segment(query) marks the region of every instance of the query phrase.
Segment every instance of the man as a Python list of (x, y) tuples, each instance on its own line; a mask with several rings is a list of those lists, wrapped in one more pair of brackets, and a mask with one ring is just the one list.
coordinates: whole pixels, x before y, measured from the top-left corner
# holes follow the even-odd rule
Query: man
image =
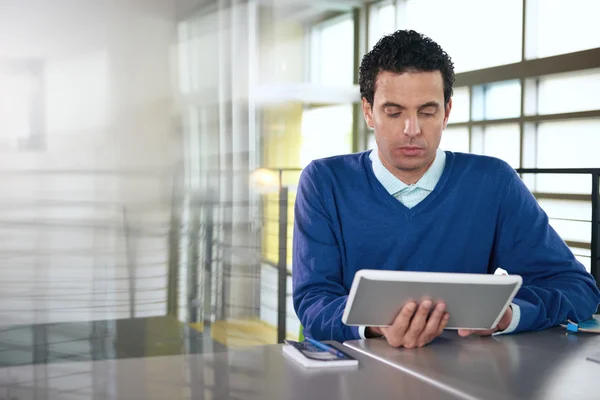
[(438, 147), (452, 107), (453, 64), (449, 56), (432, 40), (414, 31), (399, 31), (383, 38), (362, 60), (359, 79), (364, 117), (375, 134), (377, 150), (312, 161), (302, 173), (296, 199), (293, 256), (293, 304), (307, 335), (317, 339), (349, 340), (383, 335), (392, 346), (423, 347), (441, 334), (448, 320), (444, 304), (407, 303), (390, 326), (386, 328), (344, 326), (341, 319), (354, 275), (360, 269), (404, 270), (441, 272), (492, 273), (498, 268), (523, 276), (523, 285), (496, 328), (485, 332), (459, 331), (459, 335), (505, 333), (548, 328), (569, 319), (579, 321), (587, 319), (598, 309), (600, 294), (592, 277), (576, 259), (564, 242), (548, 224), (548, 218), (514, 170), (503, 161), (489, 157), (441, 151)]

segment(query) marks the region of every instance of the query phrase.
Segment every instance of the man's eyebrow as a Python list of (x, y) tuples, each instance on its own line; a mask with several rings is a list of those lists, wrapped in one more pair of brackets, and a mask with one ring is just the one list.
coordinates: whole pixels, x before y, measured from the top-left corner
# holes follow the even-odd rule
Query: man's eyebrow
[(391, 102), (387, 102), (382, 105), (382, 108), (392, 107), (397, 108), (404, 109), (407, 108), (399, 104)]
[(429, 107), (432, 107), (439, 108), (440, 106), (439, 102), (431, 101), (426, 103), (425, 103), (418, 108), (421, 109)]
[[(380, 107), (384, 108), (388, 108), (389, 107), (394, 108), (398, 108), (402, 110), (406, 109), (406, 107), (400, 104), (395, 103), (391, 102), (386, 102)], [(421, 109), (430, 107), (439, 108), (440, 106), (439, 102), (434, 101), (430, 101), (419, 106), (418, 108)]]

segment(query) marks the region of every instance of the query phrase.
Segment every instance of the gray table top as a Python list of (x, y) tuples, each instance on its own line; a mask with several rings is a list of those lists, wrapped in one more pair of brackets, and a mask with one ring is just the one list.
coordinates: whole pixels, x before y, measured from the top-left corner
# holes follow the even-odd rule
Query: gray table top
[(46, 399), (50, 400), (93, 399), (170, 399), (259, 399), (263, 400), (278, 399), (351, 399), (436, 399), (449, 397), (444, 390), (402, 373), (370, 357), (348, 349), (343, 349), (361, 360), (359, 367), (311, 370), (302, 367), (282, 353), (280, 344), (216, 353), (194, 354), (125, 359), (43, 364), (0, 368), (0, 399)]
[[(426, 348), (409, 350), (391, 348), (382, 340), (347, 341), (345, 349), (360, 360), (360, 367), (311, 370), (301, 367), (282, 353), (280, 345), (263, 346), (217, 353), (193, 354), (139, 358), (42, 364), (0, 368), (0, 398), (15, 399), (181, 399), (372, 399), (565, 399), (598, 399), (597, 381), (600, 377), (600, 364), (585, 360), (587, 356), (600, 352), (600, 335), (586, 334), (567, 334), (560, 328), (542, 332), (511, 335), (491, 338), (460, 338), (450, 331)], [(375, 359), (373, 355), (382, 358), (385, 362)]]
[(588, 333), (567, 334), (562, 327), (544, 331), (491, 337), (478, 337), (460, 338), (455, 332), (446, 332), (432, 344), (423, 348), (410, 350), (392, 348), (382, 339), (345, 342), (345, 345), (375, 357), (407, 374), (441, 389), (452, 395), (467, 399), (600, 399), (600, 364), (587, 360), (588, 356), (600, 353), (600, 335)]

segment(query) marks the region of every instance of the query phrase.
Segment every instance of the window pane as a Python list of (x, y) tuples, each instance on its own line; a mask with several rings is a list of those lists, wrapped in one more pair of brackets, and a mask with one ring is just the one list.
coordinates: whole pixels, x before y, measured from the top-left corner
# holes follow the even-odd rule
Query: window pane
[(591, 222), (574, 221), (555, 219), (550, 218), (549, 222), (551, 226), (555, 229), (561, 238), (566, 241), (574, 241), (588, 243), (590, 242), (591, 232)]
[(373, 133), (370, 133), (368, 137), (368, 140), (367, 149), (376, 149), (377, 147), (375, 136)]
[(442, 135), (441, 139), (440, 148), (444, 150), (455, 152), (469, 153), (469, 133), (468, 128), (464, 127), (458, 127), (454, 128), (450, 127), (445, 129)]
[(461, 87), (457, 88), (454, 88), (454, 93), (452, 99), (452, 109), (450, 114), (449, 123), (464, 122), (469, 121), (469, 104), (470, 96), (468, 87)]
[[(589, 243), (591, 238), (591, 229), (590, 222), (592, 209), (589, 201), (553, 199), (543, 199), (538, 199), (539, 204), (549, 216), (550, 223), (564, 240), (576, 241), (578, 242)], [(589, 261), (590, 251), (585, 249), (577, 248), (570, 248), (580, 261), (589, 268)]]
[(585, 249), (574, 247), (570, 247), (572, 252), (573, 252), (576, 257), (576, 259), (582, 263), (587, 271), (591, 273), (591, 252), (589, 249)]
[(581, 71), (574, 73), (570, 73), (544, 76), (539, 79), (538, 94), (538, 114), (548, 114), (572, 112), (593, 110), (600, 109), (600, 73), (600, 69)]
[(537, 174), (533, 186), (530, 186), (530, 189), (535, 191), (542, 192), (569, 194), (585, 194), (589, 195), (591, 192), (591, 178), (589, 175), (581, 174)]
[(587, 201), (554, 199), (545, 199), (543, 198), (538, 200), (539, 205), (545, 210), (549, 217), (554, 218), (569, 219), (587, 221), (591, 220), (591, 215), (592, 211), (591, 202)]
[(538, 142), (537, 151), (537, 168), (575, 168), (600, 167), (600, 158), (598, 155), (598, 149), (600, 149), (600, 119), (596, 119), (550, 122), (539, 123), (537, 137)]
[(600, 13), (600, 2), (596, 0), (573, 0), (566, 2), (562, 0), (527, 0), (532, 5), (528, 7), (528, 24), (536, 28), (527, 32), (531, 34), (531, 42), (528, 35), (527, 52), (527, 58), (545, 57), (600, 47), (600, 25), (597, 20)]
[(301, 167), (304, 168), (314, 159), (347, 153), (351, 152), (353, 115), (353, 110), (352, 105), (338, 105), (308, 109), (303, 112), (302, 125)]
[(518, 124), (508, 124), (506, 125), (490, 126), (485, 128), (483, 139), (483, 154), (486, 155), (499, 158), (507, 162), (512, 168), (519, 168), (520, 133)]
[(373, 16), (370, 22), (371, 30), (369, 34), (369, 43), (371, 48), (375, 45), (380, 38), (395, 31), (396, 19), (396, 9), (394, 3), (381, 6), (376, 4), (371, 7), (371, 15)]
[(482, 85), (477, 85), (473, 89), (472, 116), (473, 120), (480, 120), (514, 118), (519, 116), (521, 112), (521, 86), (519, 80), (514, 80)]
[[(522, 0), (509, 0), (494, 2), (475, 0), (406, 0), (399, 14), (400, 18), (400, 28), (404, 29), (408, 28), (416, 30), (430, 37), (439, 44), (453, 58), (457, 72), (484, 68), (521, 61), (522, 34)], [(451, 20), (452, 29), (447, 28)]]
[(313, 28), (311, 52), (312, 62), (311, 79), (313, 83), (329, 86), (345, 86), (352, 85), (354, 81), (354, 23), (350, 15), (340, 20), (334, 21), (328, 21)]

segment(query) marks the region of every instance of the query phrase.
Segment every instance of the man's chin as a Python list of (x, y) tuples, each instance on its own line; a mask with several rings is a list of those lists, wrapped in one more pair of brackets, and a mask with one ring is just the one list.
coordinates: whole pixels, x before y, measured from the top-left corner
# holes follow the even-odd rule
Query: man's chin
[(425, 168), (427, 164), (421, 161), (420, 162), (420, 159), (418, 163), (416, 159), (415, 162), (405, 162), (405, 161), (394, 164), (394, 166), (397, 170), (409, 172), (412, 172), (421, 170)]

